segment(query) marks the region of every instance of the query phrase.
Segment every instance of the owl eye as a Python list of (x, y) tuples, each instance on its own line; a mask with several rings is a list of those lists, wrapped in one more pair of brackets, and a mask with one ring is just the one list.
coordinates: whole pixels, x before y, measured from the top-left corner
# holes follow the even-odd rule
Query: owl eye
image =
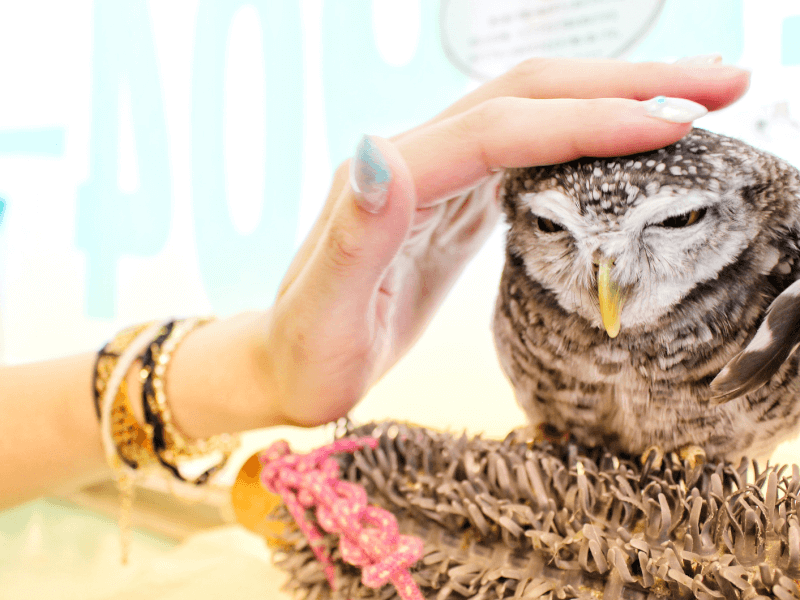
[(548, 233), (553, 233), (565, 230), (564, 227), (549, 219), (540, 216), (536, 218), (537, 225), (541, 231)]
[(693, 210), (689, 212), (671, 217), (657, 224), (662, 227), (673, 228), (680, 228), (692, 225), (702, 219), (706, 212), (706, 208), (700, 208), (702, 209)]

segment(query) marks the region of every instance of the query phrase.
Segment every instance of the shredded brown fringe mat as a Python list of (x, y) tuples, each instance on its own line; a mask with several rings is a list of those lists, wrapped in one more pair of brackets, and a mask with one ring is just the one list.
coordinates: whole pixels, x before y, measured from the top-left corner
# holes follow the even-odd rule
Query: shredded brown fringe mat
[[(798, 517), (799, 466), (771, 466), (759, 471), (758, 465), (707, 464), (692, 468), (670, 453), (659, 468), (645, 473), (636, 459), (572, 444), (519, 443), (513, 434), (502, 441), (465, 437), (395, 422), (340, 426), (336, 438), (377, 437), (378, 448), (337, 455), (343, 479), (365, 486), (371, 502), (394, 513), (401, 531), (424, 539), (424, 557), (412, 567), (411, 574), (426, 598), (439, 600), (468, 598), (623, 599), (697, 598), (701, 600), (771, 598), (800, 598), (795, 578), (800, 576), (800, 521)], [(284, 528), (282, 547), (275, 550), (276, 563), (291, 575), (286, 587), (306, 600), (339, 599), (397, 599), (392, 584), (373, 590), (361, 584), (361, 570), (343, 562), (337, 546), (338, 536), (327, 534), (323, 541), (335, 564), (338, 589), (333, 592), (303, 533), (291, 526)], [(293, 520), (283, 505), (272, 515), (290, 526)], [(313, 510), (306, 515), (314, 522)]]

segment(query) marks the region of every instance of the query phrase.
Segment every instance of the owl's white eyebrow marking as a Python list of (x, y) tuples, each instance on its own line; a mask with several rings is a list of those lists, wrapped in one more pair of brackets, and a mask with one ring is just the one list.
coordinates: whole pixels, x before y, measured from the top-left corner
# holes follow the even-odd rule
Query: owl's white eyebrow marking
[(521, 200), (535, 215), (552, 219), (569, 229), (575, 231), (582, 228), (578, 202), (559, 191), (550, 189), (542, 192), (522, 194)]
[(683, 193), (676, 191), (672, 191), (656, 194), (641, 201), (637, 206), (633, 207), (623, 221), (623, 229), (638, 230), (649, 224), (659, 223), (670, 217), (680, 215), (713, 204), (713, 197), (694, 190)]

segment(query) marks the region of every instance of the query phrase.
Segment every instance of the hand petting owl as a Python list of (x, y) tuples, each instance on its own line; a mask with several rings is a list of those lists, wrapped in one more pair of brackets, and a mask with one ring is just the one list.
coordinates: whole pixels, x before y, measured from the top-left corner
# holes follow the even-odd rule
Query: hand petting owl
[(620, 158), (584, 159), (549, 167), (508, 170), (501, 193), (509, 225), (506, 258), (494, 320), (494, 334), (502, 367), (514, 386), (517, 399), (534, 425), (546, 425), (571, 434), (580, 442), (638, 454), (654, 445), (666, 452), (699, 445), (711, 458), (765, 457), (796, 431), (800, 417), (798, 357), (794, 352), (800, 337), (800, 173), (786, 162), (736, 140), (696, 128), (688, 136), (665, 149)]

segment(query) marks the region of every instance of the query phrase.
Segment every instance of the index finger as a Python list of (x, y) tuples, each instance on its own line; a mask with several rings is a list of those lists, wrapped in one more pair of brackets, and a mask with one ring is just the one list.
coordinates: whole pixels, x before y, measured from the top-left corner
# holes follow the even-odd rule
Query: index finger
[[(488, 82), (462, 98), (430, 120), (425, 125), (437, 122), (467, 111), (493, 98), (510, 97), (537, 99), (549, 99), (568, 98), (577, 99), (620, 98), (644, 100), (658, 96), (685, 98), (701, 104), (710, 110), (717, 110), (731, 104), (743, 95), (749, 86), (750, 75), (748, 71), (730, 65), (679, 63), (671, 64), (652, 62), (636, 63), (607, 59), (553, 59), (537, 58), (524, 61), (506, 73)], [(410, 131), (396, 137), (400, 139)]]
[(691, 122), (672, 122), (653, 117), (643, 102), (616, 98), (582, 100), (566, 99), (535, 100), (520, 98), (502, 97), (489, 100), (470, 110), (448, 119), (444, 119), (405, 135), (397, 142), (415, 181), (418, 207), (426, 207), (456, 195), (475, 185), (492, 172), (506, 168), (552, 164), (569, 161), (582, 156), (620, 156), (659, 148), (678, 141), (691, 129)]

